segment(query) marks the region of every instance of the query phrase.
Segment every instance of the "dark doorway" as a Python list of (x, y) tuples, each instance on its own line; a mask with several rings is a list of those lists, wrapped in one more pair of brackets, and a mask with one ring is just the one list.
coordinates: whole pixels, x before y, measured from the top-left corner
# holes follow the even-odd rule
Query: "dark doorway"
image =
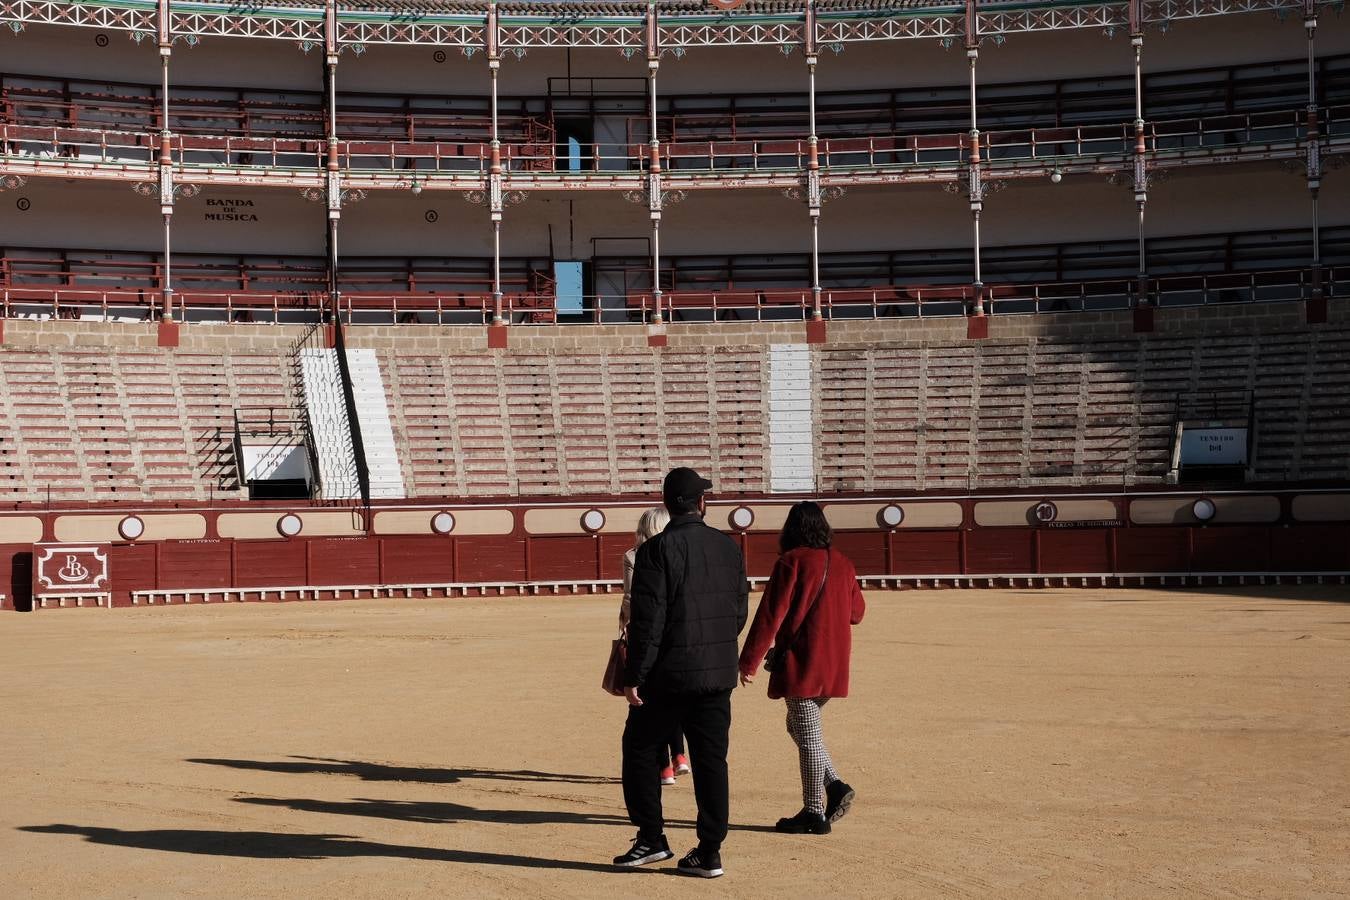
[(31, 551), (18, 552), (12, 557), (10, 583), (8, 592), (14, 609), (18, 611), (31, 611), (32, 603), (33, 555)]

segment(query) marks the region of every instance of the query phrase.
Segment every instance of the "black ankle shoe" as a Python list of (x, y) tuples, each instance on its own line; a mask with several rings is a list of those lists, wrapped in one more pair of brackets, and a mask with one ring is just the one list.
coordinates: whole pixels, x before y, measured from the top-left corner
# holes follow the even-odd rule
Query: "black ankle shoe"
[(672, 858), (674, 854), (669, 848), (666, 837), (662, 836), (658, 839), (650, 840), (638, 837), (628, 852), (613, 859), (613, 865), (627, 867), (635, 867)]
[(825, 788), (827, 802), (824, 816), (831, 823), (839, 821), (847, 814), (855, 797), (855, 791), (847, 784), (840, 779), (829, 784)]
[(831, 832), (831, 826), (828, 820), (822, 815), (804, 809), (794, 816), (780, 819), (775, 826), (775, 830), (782, 833), (823, 835)]
[(683, 874), (706, 878), (715, 878), (724, 874), (719, 851), (708, 851), (695, 848), (679, 861), (677, 865), (678, 871)]

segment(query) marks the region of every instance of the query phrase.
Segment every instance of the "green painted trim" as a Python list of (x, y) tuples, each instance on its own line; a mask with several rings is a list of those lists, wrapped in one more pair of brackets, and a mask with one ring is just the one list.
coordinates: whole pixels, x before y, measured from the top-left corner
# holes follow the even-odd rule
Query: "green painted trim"
[(822, 21), (871, 20), (879, 21), (901, 19), (932, 18), (964, 18), (964, 7), (950, 6), (952, 7), (931, 7), (920, 10), (891, 10), (883, 13), (853, 12), (817, 13), (817, 20)]
[(352, 11), (350, 12), (339, 12), (337, 20), (341, 23), (354, 22), (384, 24), (411, 25), (425, 24), (462, 26), (463, 25), (485, 25), (487, 16), (440, 15), (400, 16), (370, 12)]
[(158, 5), (154, 0), (71, 0), (65, 5), (76, 6), (153, 11), (157, 9)]
[[(222, 3), (178, 2), (174, 1), (171, 5), (171, 12), (208, 15), (223, 15), (254, 19), (271, 18), (286, 20), (322, 21), (325, 16), (322, 8), (315, 9), (300, 7), (246, 7), (234, 8)], [(93, 0), (98, 3), (107, 3), (109, 0)], [(155, 8), (156, 4), (152, 2), (149, 7)]]
[(604, 27), (616, 25), (645, 25), (646, 18), (641, 17), (618, 16), (610, 18), (599, 19), (593, 18), (585, 19), (563, 16), (498, 16), (499, 25), (555, 25), (559, 27)]
[(1094, 6), (1116, 6), (1127, 9), (1128, 3), (1123, 0), (1061, 0), (1051, 3), (1026, 0), (1026, 2), (991, 3), (987, 5), (982, 5), (979, 9), (994, 12), (1013, 12), (1035, 10), (1045, 10), (1053, 8)]
[(658, 25), (703, 25), (710, 24), (723, 25), (744, 23), (745, 24), (787, 24), (804, 23), (805, 13), (800, 15), (785, 16), (781, 15), (755, 15), (749, 14), (729, 16), (725, 15), (663, 15), (658, 20)]

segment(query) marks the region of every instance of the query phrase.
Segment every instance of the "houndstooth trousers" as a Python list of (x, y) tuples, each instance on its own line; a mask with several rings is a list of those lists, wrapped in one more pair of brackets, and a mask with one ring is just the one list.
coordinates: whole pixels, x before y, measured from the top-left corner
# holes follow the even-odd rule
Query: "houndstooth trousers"
[(798, 747), (804, 809), (822, 815), (825, 808), (823, 792), (824, 786), (839, 780), (823, 740), (821, 721), (821, 710), (828, 698), (787, 698), (787, 731)]

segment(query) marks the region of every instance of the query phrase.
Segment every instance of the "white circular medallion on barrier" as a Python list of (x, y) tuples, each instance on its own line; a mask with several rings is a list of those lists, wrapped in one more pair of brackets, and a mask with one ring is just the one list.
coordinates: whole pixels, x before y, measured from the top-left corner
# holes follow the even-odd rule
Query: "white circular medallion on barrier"
[(729, 524), (734, 528), (741, 531), (748, 529), (754, 522), (754, 513), (749, 507), (743, 506), (738, 506), (731, 511), (728, 518)]
[(898, 527), (903, 521), (904, 517), (903, 509), (894, 504), (889, 504), (882, 508), (879, 515), (879, 519), (884, 526), (892, 528)]
[(1035, 521), (1042, 524), (1047, 524), (1055, 521), (1058, 514), (1057, 506), (1049, 500), (1045, 500), (1040, 502), (1033, 507), (1032, 514)]
[(1206, 498), (1202, 498), (1195, 501), (1192, 507), (1192, 512), (1195, 518), (1203, 523), (1211, 520), (1215, 517), (1217, 510), (1215, 504), (1210, 500)]
[(301, 532), (303, 525), (302, 520), (296, 515), (292, 513), (288, 513), (279, 518), (277, 525), (278, 531), (284, 536), (289, 537), (293, 537), (297, 535)]
[(602, 511), (593, 508), (586, 511), (581, 518), (581, 525), (586, 532), (594, 533), (599, 531), (604, 525), (606, 521), (606, 517)]
[(130, 515), (123, 518), (118, 525), (118, 531), (122, 538), (129, 541), (133, 541), (139, 538), (144, 534), (145, 528), (143, 520), (139, 517), (134, 515)]
[(442, 511), (435, 514), (431, 520), (431, 529), (437, 534), (449, 534), (454, 528), (456, 523), (453, 514), (447, 511)]

